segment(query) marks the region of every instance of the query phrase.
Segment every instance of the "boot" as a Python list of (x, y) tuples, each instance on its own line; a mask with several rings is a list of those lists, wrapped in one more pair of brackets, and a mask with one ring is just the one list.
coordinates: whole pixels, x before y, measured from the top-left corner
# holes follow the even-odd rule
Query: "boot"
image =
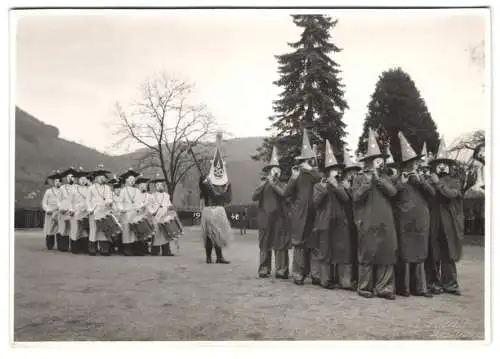
[(62, 235), (58, 233), (55, 235), (57, 248), (58, 251), (62, 251)]
[(134, 252), (133, 243), (125, 243), (127, 244), (123, 244), (123, 252), (125, 256), (134, 256)]
[(80, 252), (80, 240), (76, 240), (76, 241), (71, 240), (71, 244), (70, 246), (72, 255), (73, 254), (79, 254)]
[(133, 250), (134, 256), (144, 256), (144, 247), (142, 241), (137, 241), (131, 245), (133, 245)]
[(84, 237), (80, 239), (80, 254), (88, 254), (89, 241), (88, 237)]
[(110, 256), (111, 243), (106, 241), (99, 241), (99, 251), (100, 255), (105, 256)]
[(223, 264), (228, 264), (231, 262), (224, 259), (222, 252), (222, 248), (218, 246), (215, 246), (215, 250), (217, 258), (216, 261), (216, 263)]
[(69, 250), (70, 241), (69, 236), (61, 236), (61, 251), (64, 252), (68, 252)]
[(97, 252), (97, 242), (89, 242), (88, 249), (88, 254), (91, 256), (96, 256)]
[(162, 256), (174, 256), (174, 255), (171, 250), (170, 243), (171, 242), (169, 242), (162, 246)]
[(47, 236), (46, 237), (46, 247), (48, 250), (52, 250), (54, 248), (55, 240), (55, 236), (53, 235), (49, 235)]
[(213, 247), (212, 242), (207, 236), (205, 245), (206, 259), (206, 263), (208, 264), (212, 263), (212, 249)]
[(159, 256), (160, 252), (162, 248), (162, 246), (151, 246), (151, 256)]

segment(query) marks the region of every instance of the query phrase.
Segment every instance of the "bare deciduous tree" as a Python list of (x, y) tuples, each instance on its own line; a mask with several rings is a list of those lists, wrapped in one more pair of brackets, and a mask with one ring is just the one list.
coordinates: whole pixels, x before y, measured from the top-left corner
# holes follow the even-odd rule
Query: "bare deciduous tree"
[(117, 121), (115, 135), (120, 136), (115, 146), (137, 145), (144, 148), (138, 152), (136, 168), (140, 171), (156, 168), (161, 170), (166, 181), (168, 192), (172, 197), (176, 187), (190, 170), (195, 168), (195, 163), (190, 148), (195, 152), (198, 162), (205, 163), (210, 153), (204, 150), (212, 136), (216, 133), (216, 121), (205, 105), (197, 103), (194, 98), (194, 85), (163, 73), (147, 79), (141, 87), (141, 95), (139, 100), (126, 108), (117, 101), (116, 105)]

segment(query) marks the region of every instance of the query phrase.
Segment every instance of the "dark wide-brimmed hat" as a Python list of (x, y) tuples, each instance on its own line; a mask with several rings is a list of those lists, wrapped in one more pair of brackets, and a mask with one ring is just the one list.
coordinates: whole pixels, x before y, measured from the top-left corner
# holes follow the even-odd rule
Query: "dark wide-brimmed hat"
[(85, 171), (83, 167), (81, 165), (77, 170), (75, 174), (74, 175), (75, 178), (81, 178), (86, 177), (84, 178), (89, 178), (89, 177), (91, 173), (90, 171)]
[(72, 166), (65, 170), (60, 174), (61, 178), (63, 178), (69, 175), (73, 175), (74, 176), (79, 172)]
[(131, 176), (136, 177), (137, 177), (141, 174), (136, 171), (132, 169), (134, 168), (129, 168), (129, 169), (118, 177), (125, 179)]
[(141, 175), (139, 175), (136, 179), (135, 184), (137, 185), (145, 183), (149, 183), (150, 182), (150, 178), (145, 177)]
[(162, 177), (161, 174), (157, 173), (155, 177), (156, 178), (151, 179), (150, 182), (151, 183), (160, 183), (160, 182), (164, 183), (166, 182), (165, 178)]
[(99, 176), (105, 176), (107, 177), (110, 173), (110, 171), (105, 170), (103, 164), (99, 164), (97, 167), (97, 169), (93, 171), (92, 172), (91, 174), (92, 178), (95, 178)]
[(53, 170), (51, 174), (48, 176), (47, 177), (45, 181), (45, 185), (46, 183), (47, 185), (49, 180), (61, 179), (61, 172), (58, 170)]

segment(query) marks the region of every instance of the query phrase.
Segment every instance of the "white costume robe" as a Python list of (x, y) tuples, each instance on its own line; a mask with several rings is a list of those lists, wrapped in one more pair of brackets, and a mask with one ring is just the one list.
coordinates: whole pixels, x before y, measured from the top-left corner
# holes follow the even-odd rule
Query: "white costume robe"
[(87, 186), (76, 185), (74, 191), (71, 192), (71, 206), (73, 210), (74, 214), (71, 219), (71, 225), (70, 238), (72, 241), (76, 241), (81, 238), (88, 236), (88, 231), (80, 226), (78, 222), (78, 217), (80, 213), (84, 212), (88, 213), (87, 200), (88, 193), (89, 189)]
[[(156, 193), (149, 194), (147, 199), (149, 212), (153, 215), (153, 221), (155, 228), (155, 235), (154, 240), (152, 244), (154, 246), (160, 246), (166, 244), (173, 239), (167, 234), (165, 230), (159, 227), (159, 221), (165, 214), (172, 205), (169, 194), (165, 192), (154, 192)], [(173, 215), (169, 216), (173, 219)]]
[(146, 206), (146, 196), (138, 189), (134, 187), (125, 186), (121, 191), (117, 204), (123, 212), (122, 217), (123, 229), (122, 236), (123, 244), (129, 244), (137, 242), (137, 237), (135, 233), (130, 229), (130, 220), (137, 212), (142, 210), (143, 206)]
[(88, 192), (87, 201), (87, 205), (89, 212), (95, 211), (89, 217), (89, 242), (109, 241), (109, 240), (102, 231), (97, 228), (96, 221), (95, 212), (101, 212), (105, 211), (108, 205), (110, 210), (113, 203), (113, 195), (112, 191), (109, 186), (105, 185), (101, 185), (96, 183), (89, 187)]
[(45, 213), (44, 224), (44, 236), (52, 236), (58, 234), (58, 208), (60, 193), (60, 188), (53, 187), (46, 190), (43, 197), (42, 202), (42, 207)]
[(71, 205), (71, 200), (73, 193), (75, 190), (75, 185), (67, 184), (63, 184), (60, 188), (59, 204), (58, 233), (63, 236), (69, 236), (71, 229), (71, 218), (69, 215), (69, 211), (72, 210)]

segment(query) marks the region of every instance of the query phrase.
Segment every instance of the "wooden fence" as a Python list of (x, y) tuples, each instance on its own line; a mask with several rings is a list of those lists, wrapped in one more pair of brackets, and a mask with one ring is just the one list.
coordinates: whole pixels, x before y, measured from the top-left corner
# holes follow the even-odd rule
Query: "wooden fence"
[[(484, 230), (485, 222), (484, 199), (464, 199), (465, 230), (465, 234), (484, 235)], [(228, 218), (233, 228), (238, 228), (257, 229), (257, 205), (232, 205), (225, 208)], [(43, 228), (44, 214), (42, 209), (38, 208), (17, 208), (15, 211), (15, 229), (30, 228)], [(184, 226), (190, 226), (199, 225), (201, 216), (201, 212), (195, 208), (188, 210), (179, 210), (178, 215)]]

